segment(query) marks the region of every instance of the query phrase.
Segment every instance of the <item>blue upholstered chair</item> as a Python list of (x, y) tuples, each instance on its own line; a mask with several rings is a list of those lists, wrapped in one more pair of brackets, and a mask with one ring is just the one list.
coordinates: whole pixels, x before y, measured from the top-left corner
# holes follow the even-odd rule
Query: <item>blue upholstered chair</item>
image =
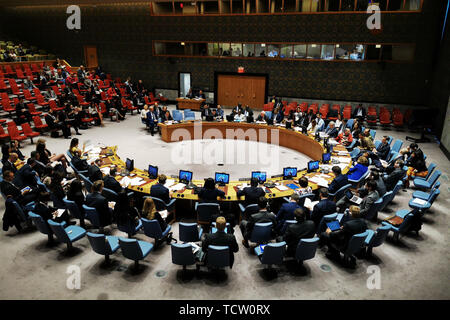
[(105, 256), (105, 263), (109, 263), (110, 259), (109, 258), (110, 255), (115, 253), (119, 248), (119, 238), (115, 236), (105, 236), (104, 234), (100, 234), (88, 232), (87, 235), (89, 241), (94, 252), (101, 255)]
[(65, 224), (55, 222), (49, 219), (47, 222), (50, 227), (52, 231), (60, 242), (66, 243), (68, 250), (72, 249), (72, 243), (82, 238), (86, 235), (86, 230), (78, 226), (69, 226), (65, 228), (64, 227)]
[(431, 190), (431, 192), (426, 192), (418, 190), (414, 191), (412, 195), (413, 198), (416, 198), (428, 201), (432, 193), (435, 189), (439, 189), (439, 188), (441, 184), (439, 181), (437, 181)]
[(212, 221), (212, 216), (217, 214), (220, 213), (220, 208), (219, 204), (215, 203), (198, 203), (198, 201), (195, 205), (195, 210), (197, 213), (197, 222), (200, 224), (209, 226)]
[(368, 234), (365, 240), (365, 246), (368, 250), (366, 252), (368, 256), (372, 256), (372, 249), (375, 247), (381, 246), (384, 242), (390, 230), (389, 226), (384, 225), (380, 227), (375, 231), (371, 230), (367, 230)]
[(231, 269), (230, 260), (229, 247), (227, 246), (219, 246), (209, 245), (208, 247), (208, 251), (206, 257), (206, 264), (207, 266), (215, 269), (222, 268), (229, 266)]
[(240, 203), (239, 202), (239, 206), (241, 215), (241, 219), (243, 219), (246, 217), (248, 217), (255, 213), (259, 212), (259, 209), (258, 204), (250, 204), (245, 207)]
[(259, 244), (265, 243), (269, 242), (272, 238), (272, 222), (267, 222), (265, 223), (255, 223), (249, 240), (254, 243)]
[(352, 187), (352, 184), (347, 184), (339, 189), (334, 193), (329, 193), (329, 197), (331, 200), (335, 199), (333, 200), (337, 201), (342, 198), (347, 190)]
[[(418, 211), (414, 210), (403, 209), (396, 212), (396, 216), (402, 218), (403, 222), (398, 226), (391, 225), (389, 222), (385, 221), (382, 222), (383, 226), (387, 226), (389, 227), (392, 232), (393, 230), (394, 237), (393, 237), (395, 241), (399, 241), (400, 235), (403, 235), (410, 231), (411, 228), (414, 220), (416, 216), (414, 215), (418, 214)], [(415, 231), (418, 233), (418, 230)]]
[(85, 218), (90, 221), (93, 227), (102, 230), (103, 226), (101, 226), (99, 216), (95, 208), (87, 206), (88, 205), (83, 205), (83, 208), (85, 212)]
[(198, 227), (197, 223), (188, 223), (180, 222), (179, 225), (179, 240), (184, 243), (189, 242), (199, 242), (203, 233), (203, 229)]
[(378, 212), (379, 212), (381, 207), (383, 203), (383, 198), (379, 198), (378, 200), (374, 202), (372, 206), (370, 207), (368, 213), (363, 217), (367, 220), (372, 221), (376, 221), (378, 216)]
[(370, 129), (370, 134), (373, 140), (374, 139), (375, 139), (376, 134), (376, 130), (372, 129)]
[(350, 152), (350, 156), (352, 159), (356, 159), (356, 158), (360, 153), (360, 149), (357, 147), (356, 147)]
[(123, 256), (128, 259), (135, 261), (135, 270), (139, 269), (139, 260), (143, 260), (153, 249), (153, 244), (143, 241), (139, 241), (135, 239), (128, 239), (119, 237), (119, 243)]
[(378, 147), (381, 143), (381, 141), (377, 140), (374, 141), (375, 148), (379, 148)]
[(171, 226), (167, 225), (166, 229), (162, 231), (159, 223), (156, 219), (152, 220), (147, 220), (149, 219), (142, 218), (141, 220), (142, 222), (144, 233), (147, 236), (154, 239), (155, 243), (155, 248), (159, 246), (163, 241), (166, 241), (169, 245), (173, 239), (172, 237)]
[(75, 202), (64, 198), (63, 201), (67, 209), (72, 217), (80, 220), (80, 226), (84, 228), (84, 216), (80, 210)]
[(171, 245), (172, 263), (174, 264), (183, 266), (183, 271), (186, 271), (186, 267), (189, 265), (193, 265), (197, 263), (196, 262), (194, 254), (192, 250), (192, 246), (188, 243), (179, 244), (177, 243), (172, 243)]
[(174, 121), (176, 121), (181, 122), (183, 119), (183, 114), (178, 110), (173, 110), (172, 113), (172, 117)]
[(117, 223), (117, 228), (121, 231), (125, 233), (127, 233), (128, 237), (130, 238), (134, 235), (142, 228), (142, 223), (140, 219), (136, 225), (134, 222), (134, 221), (129, 220), (128, 219), (126, 224), (121, 224)]
[(338, 216), (338, 213), (335, 213), (331, 214), (323, 216), (320, 222), (317, 230), (317, 234), (319, 235), (326, 230), (326, 223), (336, 220)]
[(365, 244), (365, 239), (366, 239), (368, 235), (368, 231), (365, 231), (365, 232), (358, 234), (353, 235), (348, 244), (346, 249), (343, 251), (344, 255), (344, 263), (348, 263), (355, 260), (354, 255), (361, 251), (364, 248)]
[(315, 257), (316, 251), (319, 243), (319, 239), (320, 238), (316, 237), (315, 238), (305, 239), (300, 239), (296, 249), (295, 258), (300, 264), (303, 264), (303, 260), (304, 261), (311, 259)]
[[(430, 193), (430, 194), (429, 198), (425, 200), (420, 199), (416, 201), (416, 198), (411, 199), (409, 202), (409, 206), (410, 208), (418, 210), (423, 213), (429, 209), (430, 209), (435, 200), (439, 195), (440, 194), (440, 190), (436, 188)], [(420, 200), (424, 201), (426, 202), (422, 204), (418, 203), (419, 201)]]
[(434, 172), (428, 180), (425, 180), (416, 178), (413, 180), (415, 187), (416, 187), (423, 190), (428, 190), (432, 188), (437, 181), (441, 175), (441, 171), (437, 170), (434, 171)]
[(432, 174), (434, 170), (437, 166), (435, 163), (430, 163), (430, 164), (427, 169), (428, 169), (428, 172), (426, 176), (424, 177), (414, 177), (417, 179), (428, 180), (431, 175)]
[(254, 248), (255, 253), (258, 257), (263, 265), (268, 265), (269, 268), (271, 268), (271, 265), (282, 265), (286, 249), (286, 242), (282, 241), (277, 243), (270, 243), (265, 246), (263, 250), (258, 246)]
[(84, 183), (84, 185), (87, 191), (90, 192), (93, 184), (85, 175), (79, 172), (80, 173), (78, 173), (81, 179)]
[(190, 111), (184, 110), (184, 120), (187, 121), (191, 120), (195, 120), (195, 113), (192, 111)]
[(66, 209), (65, 202), (59, 199), (51, 192), (50, 193), (50, 199), (53, 203), (53, 205), (55, 208), (62, 209)]
[(344, 147), (348, 150), (349, 151), (353, 150), (357, 142), (356, 138), (355, 140), (354, 138), (353, 140), (350, 144), (350, 145)]
[(382, 202), (380, 206), (379, 211), (383, 211), (387, 205), (388, 205), (392, 195), (393, 195), (393, 191), (388, 191), (381, 197), (382, 201)]
[(31, 219), (38, 230), (42, 233), (47, 235), (48, 237), (48, 243), (52, 243), (53, 241), (53, 233), (51, 229), (43, 219), (41, 216), (34, 213), (30, 211), (28, 214)]
[(117, 201), (118, 193), (108, 188), (103, 188), (102, 193), (103, 196), (109, 201)]
[(170, 201), (169, 203), (165, 203), (162, 199), (155, 197), (149, 196), (145, 196), (144, 199), (149, 198), (153, 199), (157, 211), (160, 211), (167, 210), (168, 214), (172, 214), (172, 219), (170, 222), (174, 221), (176, 220), (175, 211), (175, 204), (177, 199), (176, 198), (170, 199)]
[(404, 142), (402, 140), (398, 139), (399, 140), (396, 140), (394, 144), (391, 148), (391, 150), (392, 150), (398, 153), (398, 151), (399, 153), (402, 147)]

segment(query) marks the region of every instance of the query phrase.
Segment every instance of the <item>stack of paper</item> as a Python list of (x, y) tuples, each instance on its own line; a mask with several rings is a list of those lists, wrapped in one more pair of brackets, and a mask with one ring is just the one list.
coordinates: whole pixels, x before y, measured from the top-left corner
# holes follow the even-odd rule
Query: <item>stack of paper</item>
[(189, 242), (189, 243), (192, 247), (193, 253), (195, 253), (200, 250), (200, 248), (197, 244), (193, 242)]
[(61, 217), (61, 216), (65, 211), (65, 209), (58, 209), (57, 212), (57, 217)]
[(428, 202), (427, 201), (417, 198), (415, 198), (412, 202), (420, 205), (424, 205)]
[(104, 167), (100, 169), (103, 174), (105, 175), (109, 175), (110, 173), (110, 167)]
[(159, 211), (160, 214), (163, 219), (167, 218), (168, 214), (168, 211), (167, 210), (166, 210)]
[(308, 198), (305, 198), (304, 207), (307, 208), (312, 211), (314, 208), (314, 206), (320, 201), (312, 201)]
[(130, 179), (130, 182), (131, 186), (138, 186), (145, 182), (145, 180), (139, 177), (135, 177), (137, 178)]
[(121, 186), (125, 188), (126, 188), (130, 185), (131, 181), (131, 179), (127, 177), (123, 177), (120, 182)]
[(240, 190), (242, 190), (250, 185), (246, 184), (248, 183), (245, 183), (243, 184), (236, 187)]
[(320, 177), (319, 177), (316, 176), (311, 178), (308, 180), (312, 182), (315, 183), (321, 187), (328, 187), (328, 181)]
[(178, 191), (183, 189), (183, 187), (184, 189), (186, 185), (182, 183), (177, 183), (179, 184), (176, 184), (170, 187), (169, 188), (170, 191)]
[(276, 188), (277, 189), (280, 191), (284, 191), (289, 190), (289, 188), (283, 185), (277, 185)]
[(169, 188), (171, 186), (175, 184), (175, 180), (173, 179), (167, 179), (164, 185), (165, 186)]

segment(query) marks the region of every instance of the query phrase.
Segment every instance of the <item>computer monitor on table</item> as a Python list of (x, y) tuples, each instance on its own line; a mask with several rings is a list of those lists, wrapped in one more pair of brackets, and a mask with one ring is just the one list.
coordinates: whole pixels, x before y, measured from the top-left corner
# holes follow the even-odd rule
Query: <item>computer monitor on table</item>
[(308, 164), (307, 168), (307, 172), (313, 172), (319, 169), (320, 165), (319, 161), (318, 160), (316, 161), (309, 161)]
[(297, 168), (291, 167), (287, 167), (283, 169), (283, 179), (286, 180), (290, 180), (296, 178), (297, 174)]
[(156, 166), (149, 165), (148, 170), (148, 174), (150, 179), (156, 179), (158, 176), (158, 167)]
[(221, 173), (217, 172), (215, 174), (215, 183), (220, 185), (223, 186), (229, 183), (229, 174), (225, 173)]
[(257, 179), (260, 184), (262, 184), (266, 182), (267, 178), (267, 173), (265, 172), (257, 171), (253, 171), (251, 175), (252, 180), (253, 178)]
[(126, 169), (129, 173), (130, 172), (134, 170), (134, 160), (127, 158), (126, 161)]
[(331, 158), (331, 153), (323, 153), (322, 156), (322, 163), (324, 164), (328, 164), (330, 162)]
[(192, 180), (193, 173), (190, 171), (180, 170), (179, 173), (179, 179), (181, 183), (189, 184)]

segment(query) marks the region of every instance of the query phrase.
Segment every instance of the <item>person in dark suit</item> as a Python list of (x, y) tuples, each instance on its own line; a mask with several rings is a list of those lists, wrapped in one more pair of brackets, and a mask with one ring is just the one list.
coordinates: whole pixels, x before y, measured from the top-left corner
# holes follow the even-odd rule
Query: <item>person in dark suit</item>
[(39, 177), (42, 177), (45, 171), (45, 165), (41, 162), (39, 160), (39, 153), (36, 151), (32, 151), (30, 155), (30, 158), (34, 160), (35, 164), (33, 168), (33, 169), (37, 174), (38, 172)]
[(376, 149), (376, 153), (380, 159), (385, 160), (387, 160), (388, 157), (390, 152), (390, 147), (387, 141), (388, 141), (388, 137), (384, 135), (380, 144)]
[[(372, 180), (368, 180), (364, 188), (360, 188), (358, 191), (358, 196), (363, 199), (360, 205), (360, 216), (365, 217), (369, 211), (372, 205), (379, 199), (379, 195), (377, 191), (377, 183)], [(337, 203), (338, 211), (342, 213), (347, 208), (353, 203), (349, 200), (345, 194)]]
[(206, 97), (202, 90), (199, 90), (199, 94), (198, 92), (197, 97), (202, 99), (206, 99)]
[(237, 191), (237, 197), (239, 198), (245, 195), (245, 199), (243, 204), (244, 206), (245, 207), (251, 204), (257, 204), (258, 200), (261, 196), (265, 196), (265, 192), (262, 187), (258, 187), (258, 181), (256, 178), (252, 178), (250, 182), (250, 187), (247, 187), (242, 190)]
[(210, 178), (206, 178), (205, 181), (204, 185), (198, 192), (198, 196), (201, 204), (202, 203), (216, 203), (218, 202), (217, 198), (225, 198), (225, 193), (215, 187), (215, 183), (214, 179)]
[(27, 163), (18, 170), (15, 175), (13, 182), (17, 187), (22, 188), (26, 187), (27, 186), (33, 187), (37, 187), (36, 177), (36, 173), (33, 171), (33, 167), (37, 164), (36, 163), (32, 158), (27, 159)]
[(226, 219), (221, 216), (216, 219), (216, 223), (217, 233), (212, 233), (206, 234), (205, 238), (202, 242), (202, 250), (206, 255), (206, 260), (208, 259), (207, 254), (208, 246), (212, 245), (219, 246), (228, 246), (230, 254), (230, 268), (232, 268), (234, 261), (234, 253), (238, 252), (239, 248), (235, 236), (232, 234), (225, 233), (224, 231), (226, 227)]
[(348, 184), (348, 179), (347, 175), (342, 174), (342, 169), (338, 166), (333, 166), (332, 169), (333, 174), (334, 172), (335, 177), (328, 187), (328, 192), (332, 194), (336, 193), (338, 190)]
[(25, 105), (23, 98), (19, 98), (19, 102), (18, 103), (15, 107), (16, 107), (16, 116), (17, 118), (16, 123), (19, 125), (26, 122), (30, 123), (32, 120), (31, 115)]
[(335, 122), (333, 121), (332, 120), (329, 124), (328, 128), (325, 131), (325, 135), (326, 133), (329, 137), (336, 138), (338, 135), (338, 131), (335, 126)]
[(210, 109), (208, 104), (204, 104), (206, 105), (202, 108), (201, 114), (201, 118), (204, 120), (210, 121), (212, 120), (211, 118), (212, 114), (211, 109)]
[(376, 189), (380, 197), (381, 197), (387, 192), (385, 184), (378, 171), (373, 170), (367, 179), (375, 181), (377, 185)]
[(267, 122), (268, 121), (268, 117), (266, 115), (264, 111), (262, 111), (258, 117), (256, 119), (257, 122), (261, 122), (263, 121)]
[(253, 112), (251, 108), (247, 105), (246, 106), (243, 112), (244, 116), (245, 116), (248, 123), (252, 123), (254, 120), (253, 116)]
[(242, 114), (243, 110), (241, 103), (237, 103), (239, 104), (233, 108), (232, 111), (233, 114), (238, 114), (238, 113), (240, 110)]
[[(80, 180), (76, 179), (74, 179), (69, 186), (69, 188), (67, 194), (67, 199), (75, 202), (80, 212), (82, 217), (86, 216), (85, 215), (85, 212), (83, 206), (85, 203), (85, 197), (82, 191), (82, 184)], [(84, 218), (80, 218), (80, 226), (84, 228), (85, 224), (84, 222)]]
[(341, 226), (340, 230), (332, 231), (328, 228), (320, 236), (322, 241), (328, 246), (328, 251), (325, 255), (329, 258), (336, 258), (340, 257), (340, 251), (345, 251), (349, 242), (353, 235), (361, 233), (367, 231), (367, 225), (365, 221), (361, 217), (360, 211), (359, 207), (355, 206), (351, 206), (350, 209), (351, 218)]
[(34, 213), (42, 217), (46, 224), (48, 220), (52, 220), (56, 222), (60, 223), (64, 221), (70, 225), (70, 218), (69, 213), (65, 212), (58, 217), (57, 212), (58, 214), (58, 209), (47, 205), (50, 200), (50, 193), (44, 191), (39, 194), (38, 200), (33, 210)]
[(11, 171), (15, 174), (18, 170), (15, 164), (15, 163), (18, 159), (18, 155), (15, 153), (10, 153), (9, 156), (8, 160), (4, 161), (2, 170), (5, 171)]
[(244, 238), (242, 242), (245, 247), (249, 248), (248, 240), (250, 239), (255, 223), (259, 223), (272, 222), (272, 231), (274, 231), (276, 226), (276, 216), (272, 213), (267, 211), (267, 199), (264, 197), (260, 197), (258, 200), (258, 204), (260, 211), (250, 216), (248, 221), (246, 220), (242, 220), (240, 225), (240, 229)]
[(101, 159), (97, 159), (93, 164), (89, 166), (87, 175), (90, 181), (93, 182), (99, 180), (103, 180), (103, 175), (100, 169), (101, 164), (102, 166), (102, 161)]
[(366, 115), (366, 111), (363, 107), (362, 104), (359, 104), (355, 109), (352, 114), (352, 118), (357, 119), (361, 122), (365, 119)]
[(147, 126), (149, 127), (150, 132), (153, 137), (154, 134), (154, 130), (157, 125), (158, 121), (159, 120), (155, 117), (154, 108), (153, 106), (150, 106), (149, 110), (146, 115)]
[(25, 158), (25, 157), (21, 151), (20, 152), (19, 146), (19, 142), (16, 140), (11, 140), (10, 145), (11, 145), (9, 153), (16, 153), (19, 159), (23, 161)]
[(162, 174), (158, 176), (158, 183), (152, 186), (150, 190), (150, 196), (158, 198), (162, 200), (167, 204), (170, 202), (170, 192), (168, 188), (163, 185), (166, 183), (167, 177)]
[(104, 184), (102, 180), (98, 180), (93, 183), (92, 189), (92, 193), (89, 193), (86, 197), (86, 204), (87, 206), (95, 208), (98, 214), (100, 223), (100, 233), (104, 232), (103, 228), (111, 224), (112, 213), (110, 208), (109, 208), (107, 199), (101, 194), (103, 190)]
[(106, 188), (112, 190), (117, 193), (120, 193), (123, 189), (119, 182), (115, 179), (116, 173), (117, 175), (117, 169), (115, 168), (111, 168), (110, 171), (109, 175), (106, 175), (103, 180), (104, 182), (104, 188)]
[(25, 205), (33, 201), (37, 198), (38, 194), (36, 189), (33, 189), (21, 191), (13, 182), (14, 178), (14, 173), (11, 171), (3, 171), (3, 181), (0, 182), (0, 190), (7, 198), (11, 197), (13, 199), (18, 203), (22, 205)]
[(317, 229), (323, 216), (335, 213), (336, 211), (336, 203), (329, 199), (328, 198), (328, 190), (325, 188), (321, 188), (319, 194), (320, 200), (314, 207), (311, 215), (311, 219), (315, 224), (315, 225)]
[(279, 241), (285, 241), (287, 245), (286, 256), (294, 256), (299, 242), (301, 239), (310, 238), (314, 237), (316, 230), (314, 222), (310, 220), (306, 220), (306, 211), (302, 208), (297, 208), (294, 212), (295, 220), (298, 222), (295, 224), (290, 224), (287, 228), (284, 234)]
[(278, 234), (284, 234), (285, 230), (286, 230), (285, 221), (288, 220), (293, 220), (294, 218), (294, 211), (300, 207), (299, 203), (298, 205), (299, 196), (297, 193), (293, 193), (290, 198), (290, 202), (282, 204), (276, 216), (277, 226), (275, 229)]
[(85, 159), (81, 159), (80, 156), (80, 152), (79, 150), (75, 150), (73, 153), (73, 156), (71, 162), (74, 167), (79, 171), (85, 171), (89, 169), (89, 165)]
[(403, 170), (404, 164), (403, 160), (397, 160), (394, 165), (394, 170), (383, 178), (386, 188), (387, 191), (392, 191), (399, 180), (403, 178), (407, 171)]

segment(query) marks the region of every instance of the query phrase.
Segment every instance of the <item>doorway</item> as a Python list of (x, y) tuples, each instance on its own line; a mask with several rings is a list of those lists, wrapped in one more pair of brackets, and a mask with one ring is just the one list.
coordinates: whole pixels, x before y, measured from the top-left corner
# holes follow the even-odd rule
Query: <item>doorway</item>
[(263, 109), (264, 104), (267, 99), (267, 75), (251, 74), (219, 73), (221, 74), (216, 73), (216, 90), (217, 104), (229, 107), (239, 104), (243, 106), (249, 105), (253, 109)]
[(186, 97), (190, 88), (191, 88), (191, 73), (187, 73), (181, 72), (179, 74), (179, 96), (182, 97)]
[(84, 46), (84, 52), (86, 67), (87, 69), (92, 68), (97, 68), (98, 66), (97, 47), (95, 46)]

